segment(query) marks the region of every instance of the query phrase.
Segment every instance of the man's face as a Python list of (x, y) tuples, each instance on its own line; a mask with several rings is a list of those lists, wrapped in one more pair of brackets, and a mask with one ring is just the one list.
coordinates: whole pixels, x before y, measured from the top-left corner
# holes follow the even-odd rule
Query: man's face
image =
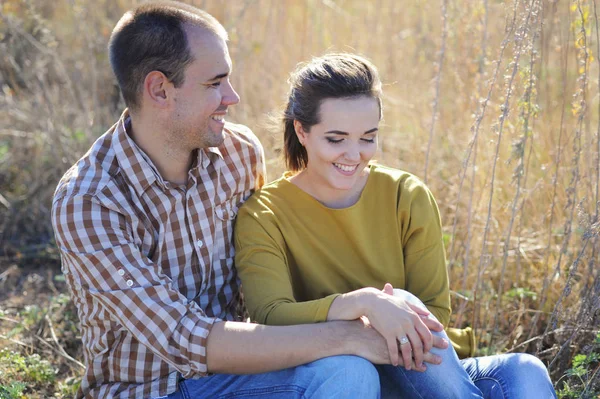
[(224, 140), (223, 129), (228, 106), (239, 103), (239, 97), (232, 87), (229, 78), (231, 72), (232, 64), (225, 41), (216, 35), (196, 26), (187, 26), (186, 30), (189, 44), (194, 60), (186, 69), (184, 83), (179, 88), (173, 89), (175, 94), (171, 117), (171, 126), (167, 127), (170, 133), (170, 140), (189, 151), (198, 148), (219, 146)]

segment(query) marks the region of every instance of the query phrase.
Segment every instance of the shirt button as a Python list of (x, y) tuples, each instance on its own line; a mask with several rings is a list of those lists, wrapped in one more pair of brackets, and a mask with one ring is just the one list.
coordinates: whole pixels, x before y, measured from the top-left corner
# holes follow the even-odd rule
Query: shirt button
[(198, 240), (197, 243), (197, 245), (200, 249), (203, 245), (203, 241), (202, 240)]
[(133, 281), (131, 280), (127, 280), (126, 284), (130, 287), (133, 286)]
[(119, 275), (122, 276), (126, 273), (125, 272), (123, 269), (119, 269), (118, 272)]

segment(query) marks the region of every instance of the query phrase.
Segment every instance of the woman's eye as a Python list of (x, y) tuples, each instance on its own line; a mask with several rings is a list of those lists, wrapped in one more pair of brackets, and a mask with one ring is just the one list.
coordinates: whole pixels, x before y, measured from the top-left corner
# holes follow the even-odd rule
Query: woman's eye
[(373, 143), (375, 142), (375, 138), (371, 138), (373, 139), (360, 139), (363, 141), (369, 143)]
[(220, 80), (219, 82), (212, 83), (211, 86), (214, 87), (219, 87), (221, 84)]
[(344, 140), (342, 139), (333, 139), (328, 137), (327, 140), (328, 142), (333, 144), (340, 143)]

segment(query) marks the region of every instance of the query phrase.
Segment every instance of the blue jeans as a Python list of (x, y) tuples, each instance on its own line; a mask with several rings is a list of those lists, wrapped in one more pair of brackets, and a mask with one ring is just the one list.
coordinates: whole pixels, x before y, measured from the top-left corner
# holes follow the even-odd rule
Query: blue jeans
[(321, 359), (304, 365), (279, 371), (250, 375), (238, 375), (218, 374), (198, 379), (190, 379), (181, 381), (177, 392), (168, 396), (167, 399), (221, 399), (240, 398), (249, 399), (253, 398), (270, 399), (280, 398), (301, 399), (313, 398), (317, 399), (337, 399), (348, 398), (375, 399), (380, 397), (380, 386), (378, 372), (370, 362), (362, 358), (354, 356), (335, 356)]
[[(443, 350), (435, 348), (431, 351), (442, 357), (442, 363), (438, 365), (426, 364), (427, 368), (426, 372), (407, 371), (403, 368), (386, 365), (375, 366), (379, 372), (381, 383), (382, 398), (407, 398), (414, 399), (443, 398), (527, 399), (527, 398), (544, 399), (557, 398), (544, 364), (537, 357), (527, 354), (517, 353), (482, 357), (459, 360), (454, 349), (450, 348)], [(447, 339), (445, 333), (434, 333), (441, 334)]]
[(407, 371), (403, 368), (386, 365), (375, 366), (366, 360), (353, 356), (338, 356), (326, 358), (301, 366), (274, 372), (251, 375), (238, 375), (218, 374), (203, 378), (184, 380), (180, 383), (178, 392), (169, 395), (167, 399), (200, 399), (259, 398), (263, 399), (288, 398), (308, 399), (351, 398), (367, 399), (376, 398), (440, 398), (445, 399), (460, 398), (519, 399), (531, 398), (542, 399), (556, 398), (549, 376), (542, 362), (532, 355), (524, 354), (510, 354), (459, 360), (451, 347), (445, 350), (433, 349), (444, 359), (441, 365), (428, 364), (425, 372)]

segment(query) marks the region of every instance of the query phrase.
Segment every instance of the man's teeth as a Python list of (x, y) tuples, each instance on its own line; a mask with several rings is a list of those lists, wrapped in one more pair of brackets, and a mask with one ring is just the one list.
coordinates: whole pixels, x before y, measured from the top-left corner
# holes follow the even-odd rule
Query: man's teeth
[(357, 166), (357, 165), (352, 166), (348, 166), (336, 163), (334, 163), (334, 167), (335, 166), (343, 171), (347, 172), (351, 172), (355, 170)]
[(211, 118), (212, 119), (220, 122), (224, 121), (224, 115), (212, 115)]

